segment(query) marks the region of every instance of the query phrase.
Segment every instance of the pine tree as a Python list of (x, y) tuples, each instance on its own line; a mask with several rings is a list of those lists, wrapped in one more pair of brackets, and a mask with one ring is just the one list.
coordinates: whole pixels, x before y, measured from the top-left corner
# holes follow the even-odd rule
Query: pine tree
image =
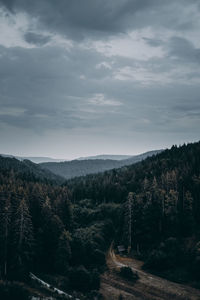
[(59, 192), (61, 193), (57, 196), (55, 203), (55, 212), (60, 218), (65, 226), (66, 230), (69, 230), (72, 224), (72, 209), (71, 204), (69, 200), (66, 188), (63, 191), (62, 189), (62, 194), (60, 190)]
[(33, 233), (32, 222), (28, 207), (24, 198), (20, 201), (19, 207), (17, 209), (14, 219), (13, 238), (14, 254), (13, 259), (14, 257), (12, 268), (15, 270), (13, 271), (18, 273), (18, 272), (22, 273), (29, 268), (33, 257), (33, 248), (34, 242)]
[(9, 238), (10, 234), (11, 214), (11, 207), (10, 202), (9, 195), (4, 193), (1, 193), (0, 198), (0, 246), (1, 244), (0, 251), (0, 273), (3, 277), (7, 278), (8, 264)]
[(193, 198), (190, 192), (188, 191), (187, 190), (184, 196), (183, 209), (182, 220), (182, 232), (185, 236), (190, 235), (194, 228), (194, 224), (193, 209)]
[(62, 222), (59, 217), (53, 213), (50, 202), (50, 199), (47, 197), (42, 209), (42, 227), (41, 227), (38, 239), (38, 244), (40, 245), (39, 249), (40, 255), (44, 269), (50, 271), (52, 271), (55, 265), (55, 264), (51, 262), (55, 262), (56, 254), (59, 238), (64, 229), (64, 226)]
[(128, 251), (130, 251), (131, 250), (132, 242), (133, 227), (132, 213), (133, 199), (133, 193), (131, 192), (129, 192), (126, 203), (125, 202), (124, 209), (124, 230), (123, 234), (124, 238), (123, 239), (125, 243), (128, 247)]
[(69, 263), (71, 256), (71, 249), (70, 245), (71, 239), (70, 233), (65, 230), (64, 230), (59, 238), (57, 250), (56, 255), (56, 269), (60, 274), (64, 274), (66, 273), (68, 269)]

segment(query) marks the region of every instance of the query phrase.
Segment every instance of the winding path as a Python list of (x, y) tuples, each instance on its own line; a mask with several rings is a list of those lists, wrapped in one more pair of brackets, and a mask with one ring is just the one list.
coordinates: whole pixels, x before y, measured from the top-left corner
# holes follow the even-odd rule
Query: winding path
[[(149, 300), (169, 300), (173, 299), (182, 300), (200, 300), (200, 290), (195, 289), (189, 286), (172, 282), (170, 281), (151, 274), (142, 270), (141, 271), (142, 262), (134, 259), (122, 257), (115, 255), (114, 251), (111, 247), (108, 253), (107, 258), (107, 263), (109, 270), (102, 275), (101, 291), (105, 297), (105, 299), (118, 299), (120, 294), (127, 300), (131, 299), (136, 300), (140, 299)], [(124, 281), (116, 274), (116, 270), (124, 266), (128, 266), (138, 273), (139, 277), (138, 281), (134, 283)]]

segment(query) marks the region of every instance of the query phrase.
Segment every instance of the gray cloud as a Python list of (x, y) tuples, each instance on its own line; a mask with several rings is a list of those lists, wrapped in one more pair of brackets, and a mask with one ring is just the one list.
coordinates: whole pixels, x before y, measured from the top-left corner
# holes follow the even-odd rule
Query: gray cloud
[(193, 44), (191, 42), (184, 38), (176, 37), (172, 37), (169, 43), (170, 50), (169, 51), (169, 55), (172, 56), (179, 58), (184, 61), (198, 62), (199, 64), (200, 60), (200, 48), (195, 48)]
[(51, 39), (51, 37), (50, 36), (46, 36), (32, 32), (26, 32), (24, 35), (25, 41), (31, 44), (33, 44), (38, 46), (42, 46), (48, 43)]
[(162, 46), (163, 45), (163, 41), (158, 39), (148, 38), (145, 37), (143, 38), (150, 46), (155, 47)]
[[(67, 36), (73, 39), (88, 38), (88, 37), (101, 38), (106, 35), (122, 33), (132, 29), (141, 28), (148, 26), (163, 26), (168, 28), (185, 29), (193, 27), (194, 20), (187, 15), (187, 7), (192, 6), (185, 0), (181, 1), (177, 0), (164, 1), (160, 0), (122, 0), (113, 0), (109, 1), (105, 0), (76, 0), (70, 1), (60, 0), (59, 2), (52, 0), (45, 0), (41, 1), (37, 0), (33, 1), (21, 0), (1, 0), (0, 2), (12, 12), (24, 11), (34, 17), (37, 17), (41, 25)], [(197, 6), (198, 2), (193, 1), (193, 5)]]
[[(15, 148), (14, 142), (21, 141), (16, 147), (17, 154), (31, 154), (41, 151), (40, 155), (69, 156), (63, 152), (69, 149), (69, 155), (73, 157), (75, 150), (78, 156), (103, 152), (134, 153), (156, 148), (162, 148), (169, 145), (199, 138), (200, 115), (199, 101), (200, 89), (200, 74), (199, 65), (200, 55), (198, 9), (198, 1), (193, 1), (129, 0), (100, 0), (46, 1), (0, 0), (3, 5), (7, 7), (8, 19), (4, 40), (0, 38), (0, 136), (3, 147), (1, 151), (8, 152)], [(63, 153), (59, 152), (55, 145), (62, 145)], [(52, 149), (55, 154), (45, 152), (47, 148)], [(25, 148), (28, 153), (18, 153)], [(10, 43), (5, 43), (5, 39), (9, 39)], [(195, 11), (194, 18), (190, 17)]]
[[(30, 49), (15, 48), (8, 49), (0, 48), (0, 88), (1, 86), (0, 99), (1, 107), (8, 109), (14, 107), (24, 110), (22, 114), (13, 115), (12, 109), (10, 116), (7, 112), (4, 114), (0, 114), (0, 121), (13, 126), (28, 127), (37, 130), (40, 128), (45, 131), (50, 128), (58, 128), (85, 127), (89, 127), (94, 120), (94, 116), (98, 119), (103, 117), (104, 112), (109, 110), (109, 103), (114, 104), (109, 100), (105, 110), (102, 105), (96, 110), (88, 100), (95, 98), (95, 94), (102, 91), (102, 87), (98, 86), (109, 70), (104, 69), (102, 70), (95, 67), (102, 59), (101, 55), (78, 49), (78, 47), (69, 53), (59, 48), (46, 47), (41, 50), (36, 48)], [(85, 80), (80, 76), (84, 76)]]
[[(126, 67), (131, 60), (122, 60), (121, 65), (117, 59), (113, 67), (114, 70), (107, 68), (95, 68), (101, 61), (106, 59), (102, 55), (91, 50), (84, 51), (76, 45), (71, 51), (66, 53), (64, 49), (52, 47), (25, 49), (19, 49), (12, 48), (8, 50), (1, 48), (0, 67), (1, 107), (8, 109), (14, 107), (24, 110), (23, 113), (16, 115), (6, 113), (0, 116), (1, 122), (14, 126), (31, 128), (36, 131), (40, 130), (45, 131), (51, 128), (76, 128), (83, 127), (88, 128), (92, 126), (97, 128), (102, 126), (102, 130), (107, 126), (111, 128), (118, 125), (120, 121), (127, 120), (124, 124), (124, 130), (129, 130), (134, 127), (134, 130), (145, 131), (157, 130), (158, 131), (166, 130), (166, 123), (162, 121), (167, 113), (167, 123), (171, 117), (173, 120), (174, 102), (176, 102), (179, 108), (180, 114), (185, 117), (185, 111), (183, 114), (180, 108), (184, 106), (188, 101), (192, 102), (192, 108), (198, 101), (199, 86), (190, 88), (187, 86), (174, 84), (162, 86), (156, 84), (145, 87), (137, 82), (132, 82), (115, 79), (113, 72), (119, 67)], [(153, 71), (153, 62), (149, 63), (149, 68)], [(97, 98), (97, 94), (104, 95)], [(191, 105), (187, 104), (188, 110)], [(174, 97), (179, 94), (179, 98)]]

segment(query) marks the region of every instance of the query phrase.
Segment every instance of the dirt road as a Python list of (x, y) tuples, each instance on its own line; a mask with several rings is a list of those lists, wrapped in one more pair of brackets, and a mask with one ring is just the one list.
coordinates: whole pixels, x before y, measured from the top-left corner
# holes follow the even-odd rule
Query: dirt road
[[(200, 300), (200, 290), (195, 289), (191, 287), (169, 281), (141, 270), (142, 262), (134, 259), (122, 257), (115, 254), (111, 247), (107, 256), (107, 263), (109, 270), (102, 275), (101, 286), (101, 291), (104, 296), (106, 300), (112, 300), (119, 299), (120, 293), (123, 297), (123, 299), (130, 300), (137, 300), (141, 299), (146, 300), (169, 300), (173, 299), (178, 300)], [(116, 270), (123, 266), (128, 266), (138, 273), (140, 279), (135, 283), (127, 282), (123, 280), (117, 275)]]

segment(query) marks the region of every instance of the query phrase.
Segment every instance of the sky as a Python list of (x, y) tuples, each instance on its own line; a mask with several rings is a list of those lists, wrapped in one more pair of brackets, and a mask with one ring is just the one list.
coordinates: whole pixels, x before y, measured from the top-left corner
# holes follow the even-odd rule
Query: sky
[(149, 150), (169, 147), (199, 140), (200, 116), (200, 0), (69, 0), (0, 0), (0, 153), (27, 156), (47, 156), (70, 159), (82, 156), (101, 154), (138, 154)]

